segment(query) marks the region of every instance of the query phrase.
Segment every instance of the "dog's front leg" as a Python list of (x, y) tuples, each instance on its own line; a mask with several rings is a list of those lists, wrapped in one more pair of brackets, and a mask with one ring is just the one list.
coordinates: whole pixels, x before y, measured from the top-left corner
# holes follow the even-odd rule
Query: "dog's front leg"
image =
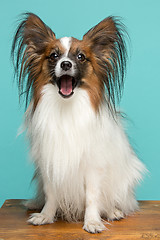
[(53, 223), (55, 214), (56, 214), (57, 207), (57, 203), (54, 195), (53, 188), (53, 187), (50, 181), (47, 176), (43, 177), (43, 181), (45, 197), (45, 204), (41, 212), (39, 213), (35, 213), (31, 214), (30, 218), (29, 218), (28, 222), (34, 225), (41, 225), (46, 224)]
[(100, 213), (99, 214), (100, 195), (100, 180), (98, 175), (94, 171), (92, 172), (90, 171), (87, 175), (85, 185), (86, 183), (86, 207), (85, 211), (84, 224), (83, 229), (89, 232), (90, 233), (97, 233), (101, 232), (106, 229), (101, 220)]

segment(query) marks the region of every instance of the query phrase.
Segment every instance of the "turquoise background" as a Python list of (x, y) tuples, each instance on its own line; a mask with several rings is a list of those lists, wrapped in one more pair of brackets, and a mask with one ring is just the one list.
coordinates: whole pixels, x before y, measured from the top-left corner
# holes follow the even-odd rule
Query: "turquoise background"
[(45, 23), (51, 27), (56, 34), (58, 38), (64, 36), (73, 36), (80, 39), (87, 30), (109, 15), (121, 16), (127, 28), (131, 39), (130, 50), (130, 57), (129, 61), (124, 94), (120, 105), (122, 110), (127, 114), (129, 120), (127, 120), (127, 132), (130, 137), (131, 142), (139, 157), (147, 166), (149, 173), (144, 179), (142, 183), (137, 189), (137, 199), (160, 199), (160, 135), (159, 137), (160, 129), (159, 125), (160, 123), (160, 52), (160, 0), (136, 0), (132, 1), (126, 0), (69, 0), (65, 1), (43, 0), (29, 0), (25, 1), (21, 0), (1, 0), (0, 3), (0, 98), (0, 206), (6, 198), (27, 198), (31, 197), (34, 190), (33, 186), (29, 187), (33, 172), (33, 166), (29, 163), (28, 150), (24, 135), (22, 135), (16, 138), (17, 131), (22, 121), (24, 109), (24, 105), (20, 108), (18, 100), (18, 94), (16, 82), (13, 82), (13, 67), (11, 63), (10, 56), (11, 45), (16, 26), (17, 16), (24, 12), (29, 11), (39, 15)]

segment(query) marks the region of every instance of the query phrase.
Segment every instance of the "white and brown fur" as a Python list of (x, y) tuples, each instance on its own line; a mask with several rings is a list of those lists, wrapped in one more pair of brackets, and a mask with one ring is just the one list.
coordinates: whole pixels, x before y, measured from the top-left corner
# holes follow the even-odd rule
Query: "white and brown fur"
[[(18, 79), (20, 94), (26, 93), (26, 101), (29, 105), (25, 115), (25, 122), (28, 136), (30, 141), (32, 158), (36, 166), (35, 177), (38, 183), (36, 198), (26, 203), (29, 208), (42, 208), (42, 212), (31, 215), (28, 222), (35, 225), (47, 224), (55, 221), (58, 215), (69, 221), (84, 220), (84, 230), (93, 233), (100, 232), (105, 229), (102, 219), (114, 220), (122, 218), (134, 212), (138, 207), (134, 194), (135, 185), (141, 178), (141, 174), (145, 169), (144, 165), (137, 158), (130, 145), (121, 124), (121, 118), (116, 109), (116, 99), (120, 97), (123, 84), (126, 62), (126, 53), (123, 26), (116, 18), (110, 17), (105, 19), (86, 33), (81, 41), (68, 36), (57, 40), (55, 35), (49, 27), (45, 25), (39, 17), (31, 13), (27, 13), (24, 20), (19, 25), (13, 42), (12, 53), (16, 63), (15, 68)], [(72, 79), (72, 95), (64, 96), (61, 91), (62, 79), (66, 75), (66, 83)], [(72, 63), (69, 68), (61, 68), (64, 61)]]

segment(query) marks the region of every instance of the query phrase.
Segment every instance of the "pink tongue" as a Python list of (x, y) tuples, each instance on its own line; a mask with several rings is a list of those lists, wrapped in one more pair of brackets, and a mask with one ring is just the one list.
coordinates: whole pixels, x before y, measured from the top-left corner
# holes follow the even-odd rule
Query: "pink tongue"
[(72, 77), (68, 76), (63, 76), (61, 79), (61, 83), (60, 92), (64, 95), (70, 95), (72, 92)]

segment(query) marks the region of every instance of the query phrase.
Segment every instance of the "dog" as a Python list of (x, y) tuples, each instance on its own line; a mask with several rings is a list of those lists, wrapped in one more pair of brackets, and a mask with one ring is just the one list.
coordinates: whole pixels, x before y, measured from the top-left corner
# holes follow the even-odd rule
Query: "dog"
[(123, 88), (127, 58), (126, 43), (125, 38), (126, 34), (125, 27), (118, 18), (112, 16), (108, 17), (89, 30), (81, 40), (71, 37), (56, 38), (55, 34), (38, 16), (32, 13), (26, 13), (18, 26), (12, 45), (12, 53), (19, 89), (20, 95), (25, 94), (26, 100), (25, 125), (31, 148), (31, 155), (36, 168), (34, 178), (37, 182), (37, 192), (35, 198), (26, 202), (26, 206), (31, 209), (41, 209), (41, 213), (33, 213), (28, 220), (29, 224), (38, 225), (53, 223), (59, 216), (68, 221), (77, 221), (84, 220), (83, 229), (90, 233), (98, 233), (106, 229), (105, 225), (103, 220), (118, 220), (132, 213), (138, 209), (138, 204), (135, 198), (134, 190), (137, 183), (141, 180), (145, 167), (137, 157), (130, 145), (122, 125), (122, 117), (116, 106), (121, 96)]

